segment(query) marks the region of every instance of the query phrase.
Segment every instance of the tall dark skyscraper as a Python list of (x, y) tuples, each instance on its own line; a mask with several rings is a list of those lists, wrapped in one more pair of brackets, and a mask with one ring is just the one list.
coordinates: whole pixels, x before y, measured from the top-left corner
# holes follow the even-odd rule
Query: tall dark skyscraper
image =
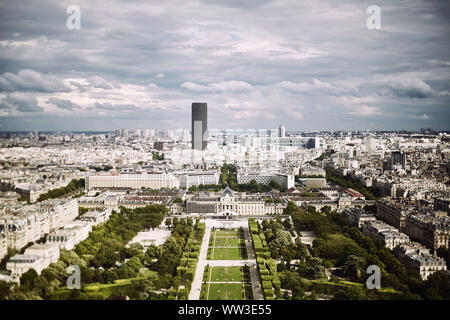
[(206, 149), (207, 143), (207, 103), (192, 103), (192, 149), (202, 150)]

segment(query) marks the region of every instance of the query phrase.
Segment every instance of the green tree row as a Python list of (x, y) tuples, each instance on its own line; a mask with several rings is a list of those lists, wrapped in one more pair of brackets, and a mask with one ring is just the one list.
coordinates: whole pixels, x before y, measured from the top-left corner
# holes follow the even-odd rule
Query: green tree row
[(350, 176), (345, 176), (341, 173), (335, 170), (326, 167), (326, 179), (346, 188), (351, 188), (358, 191), (364, 195), (366, 199), (371, 200), (375, 200), (381, 196), (378, 189), (374, 187), (367, 187), (362, 184), (359, 180)]
[(57, 198), (83, 188), (85, 187), (85, 179), (81, 178), (82, 179), (73, 179), (67, 186), (51, 190), (45, 193), (40, 195), (38, 199), (39, 202), (42, 201), (49, 199)]

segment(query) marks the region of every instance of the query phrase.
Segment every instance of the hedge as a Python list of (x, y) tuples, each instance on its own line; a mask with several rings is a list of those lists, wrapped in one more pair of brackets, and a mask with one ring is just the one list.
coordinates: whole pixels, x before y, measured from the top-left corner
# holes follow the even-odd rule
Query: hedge
[(272, 280), (272, 276), (271, 276), (268, 274), (261, 274), (261, 279), (264, 281), (262, 282), (266, 281), (270, 281)]
[(281, 287), (281, 282), (279, 278), (278, 277), (274, 279), (272, 279), (272, 283), (275, 289), (280, 289)]
[(272, 289), (272, 283), (269, 281), (263, 281), (262, 284), (264, 289)]
[(260, 225), (251, 218), (247, 221), (249, 221), (249, 229), (250, 229), (253, 242), (253, 247), (255, 252), (258, 270), (263, 286), (264, 291), (264, 295), (267, 300), (274, 299), (273, 288), (277, 289), (278, 295), (280, 290), (281, 284), (280, 280), (277, 274), (277, 270), (276, 261), (273, 259), (271, 259), (271, 254), (264, 233), (260, 230), (259, 226)]
[(273, 297), (273, 290), (271, 289), (264, 289), (264, 292), (263, 290), (265, 298), (268, 299), (270, 297), (274, 298)]
[[(185, 288), (178, 292), (178, 299), (187, 299), (194, 278), (200, 250), (201, 239), (203, 238), (204, 234), (205, 227), (205, 223), (197, 223), (189, 236), (180, 261), (180, 265), (177, 269), (177, 274), (180, 276), (184, 276), (185, 283)], [(173, 295), (169, 296), (173, 300)], [(176, 290), (175, 291), (175, 295), (177, 295)]]

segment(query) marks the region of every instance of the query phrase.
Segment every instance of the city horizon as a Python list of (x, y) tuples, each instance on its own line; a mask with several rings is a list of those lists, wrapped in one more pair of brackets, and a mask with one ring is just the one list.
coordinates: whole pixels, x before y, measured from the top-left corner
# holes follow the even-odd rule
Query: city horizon
[[(330, 133), (333, 132), (357, 132), (361, 133), (366, 132), (408, 132), (413, 133), (425, 131), (428, 133), (449, 133), (450, 129), (442, 129), (442, 130), (431, 127), (423, 127), (416, 129), (404, 129), (400, 128), (396, 129), (369, 129), (365, 128), (359, 129), (312, 129), (308, 130), (296, 129), (291, 129), (286, 127), (286, 133), (303, 133), (326, 132)], [(125, 129), (131, 131), (136, 129), (142, 131), (150, 129), (160, 132), (168, 131), (185, 130), (191, 131), (190, 127), (177, 127), (161, 128), (139, 127), (130, 127), (126, 128), (120, 127), (107, 130), (95, 130), (91, 129), (81, 130), (74, 130), (66, 129), (62, 130), (52, 129), (47, 129), (43, 130), (39, 129), (11, 130), (0, 130), (0, 133), (9, 133), (40, 132), (51, 132), (55, 133), (60, 132), (76, 133), (91, 132), (106, 133), (112, 133), (118, 130)], [(267, 130), (275, 130), (280, 126), (253, 128), (225, 128), (221, 129), (213, 127), (207, 130), (216, 131), (221, 131), (234, 130), (238, 131)]]
[[(339, 132), (356, 132), (360, 133), (365, 132), (390, 132), (395, 133), (399, 132), (412, 133), (421, 133), (421, 129), (429, 129), (427, 128), (422, 128), (418, 130), (407, 130), (403, 129), (389, 130), (371, 130), (357, 129), (349, 130), (351, 129), (335, 130), (286, 130), (286, 133), (311, 133), (320, 132), (324, 133)], [(40, 133), (59, 133), (57, 132), (66, 133), (85, 133), (89, 132), (94, 133), (112, 133), (118, 129), (112, 130), (39, 130), (1, 131), (0, 129), (0, 133), (28, 133), (36, 131)], [(230, 128), (222, 129), (211, 128), (211, 130), (223, 131), (230, 130), (241, 130), (245, 131), (250, 130), (271, 130), (277, 128), (252, 128), (246, 129), (238, 128), (234, 129)], [(166, 129), (155, 129), (159, 132), (181, 130), (187, 130), (191, 133), (191, 130), (184, 128), (170, 128)], [(431, 133), (450, 133), (450, 130), (436, 130), (432, 129)], [(145, 128), (125, 128), (131, 130), (136, 129), (141, 130), (145, 130)]]
[(45, 301), (117, 301), (100, 308), (70, 308), (95, 318), (91, 311), (131, 315), (136, 301), (152, 317), (161, 310), (168, 319), (211, 319), (238, 316), (280, 319), (283, 315), (320, 314), (342, 306), (345, 314), (350, 310), (343, 300), (355, 300), (354, 306), (381, 305), (372, 313), (385, 317), (395, 301), (410, 301), (394, 309), (404, 319), (419, 308), (433, 311), (438, 301), (450, 301), (450, 6), (449, 0), (301, 0), (169, 0), (165, 1), (125, 0), (17, 0), (0, 2), (0, 302), (6, 311), (16, 312), (30, 300), (43, 301), (28, 309), (37, 314), (52, 315)]

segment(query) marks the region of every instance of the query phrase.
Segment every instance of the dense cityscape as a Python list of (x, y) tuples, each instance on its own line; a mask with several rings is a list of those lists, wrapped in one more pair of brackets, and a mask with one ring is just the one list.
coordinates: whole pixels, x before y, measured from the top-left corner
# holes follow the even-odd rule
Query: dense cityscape
[[(0, 164), (1, 168), (0, 221), (1, 299), (267, 299), (322, 300), (341, 299), (449, 299), (449, 272), (450, 194), (449, 183), (450, 133), (424, 129), (419, 132), (343, 131), (290, 132), (282, 124), (273, 129), (238, 130), (208, 130), (207, 125), (207, 103), (192, 103), (192, 130), (119, 129), (112, 132), (5, 132), (1, 134)], [(368, 265), (377, 265), (381, 271), (381, 287), (374, 290), (366, 287)], [(74, 265), (80, 267), (81, 285), (77, 288), (69, 288), (67, 268)]]
[(77, 0), (73, 2), (49, 0), (0, 1), (0, 313), (2, 317), (50, 316), (80, 318), (160, 317), (170, 319), (190, 319), (248, 317), (275, 319), (345, 315), (355, 318), (387, 316), (410, 320), (421, 312), (444, 311), (450, 298), (450, 1), (437, 0), (301, 0), (165, 0)]

